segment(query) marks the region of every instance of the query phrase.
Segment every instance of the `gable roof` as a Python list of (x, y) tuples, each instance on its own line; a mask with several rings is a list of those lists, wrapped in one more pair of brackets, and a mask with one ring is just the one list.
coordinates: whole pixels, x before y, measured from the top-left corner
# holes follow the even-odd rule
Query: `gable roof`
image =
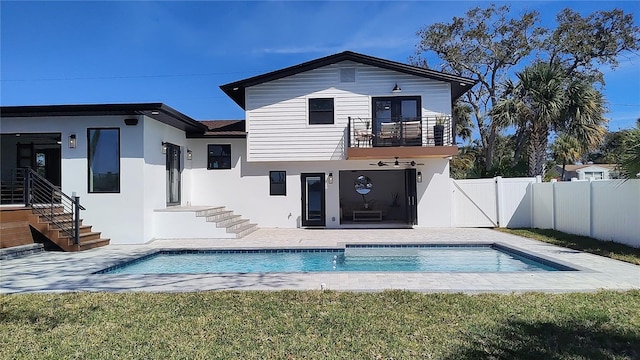
[[(576, 165), (566, 165), (565, 167), (565, 171), (569, 171), (572, 172), (587, 168), (597, 168), (609, 170), (615, 170), (617, 166), (616, 164), (580, 164)], [(557, 165), (561, 170), (562, 166), (561, 165)]]
[(477, 81), (472, 79), (428, 69), (383, 59), (348, 51), (343, 52), (313, 60), (289, 67), (219, 86), (222, 90), (241, 107), (245, 110), (245, 88), (286, 77), (325, 66), (344, 61), (351, 61), (377, 67), (426, 78), (447, 82), (451, 84), (451, 91), (452, 101), (458, 98), (475, 85)]
[(201, 133), (207, 130), (206, 126), (186, 115), (162, 103), (127, 103), (123, 104), (94, 104), (72, 105), (47, 105), (25, 106), (4, 106), (0, 107), (0, 117), (45, 117), (78, 116), (131, 115), (144, 115), (166, 124), (182, 130), (188, 133), (193, 132)]
[(245, 138), (247, 134), (244, 120), (208, 120), (204, 121), (200, 121), (200, 123), (206, 126), (207, 130), (202, 134), (188, 134), (187, 137), (190, 138)]

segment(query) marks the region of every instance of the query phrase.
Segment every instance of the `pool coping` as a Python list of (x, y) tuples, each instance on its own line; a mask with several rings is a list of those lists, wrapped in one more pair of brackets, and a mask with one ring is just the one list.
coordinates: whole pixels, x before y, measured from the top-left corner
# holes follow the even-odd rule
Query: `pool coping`
[[(374, 243), (360, 243), (347, 242), (336, 244), (339, 246), (321, 247), (317, 246), (307, 247), (281, 247), (269, 248), (259, 247), (205, 248), (159, 248), (141, 255), (119, 260), (112, 264), (92, 273), (92, 275), (133, 275), (135, 274), (109, 273), (112, 271), (159, 255), (187, 253), (191, 254), (198, 253), (258, 253), (263, 252), (267, 253), (290, 252), (333, 252), (344, 251), (348, 248), (428, 248), (451, 247), (490, 247), (513, 255), (531, 260), (553, 268), (557, 271), (590, 271), (589, 269), (545, 256), (499, 242), (476, 242), (418, 243), (396, 242)], [(254, 273), (258, 274), (267, 273), (280, 274), (303, 273), (337, 273), (329, 271), (315, 271), (281, 272), (271, 271), (273, 272), (204, 272), (196, 274), (241, 274)], [(484, 272), (462, 271), (451, 272), (460, 274), (469, 273), (525, 273), (538, 271), (490, 271)], [(394, 271), (401, 273), (446, 273), (446, 271)], [(195, 274), (190, 272), (182, 273), (147, 273), (134, 275), (160, 275), (183, 274)], [(355, 272), (360, 273), (380, 273), (375, 271), (349, 271), (349, 273)]]
[[(321, 288), (342, 291), (381, 291), (389, 289), (400, 289), (423, 292), (503, 293), (537, 291), (550, 292), (582, 292), (603, 289), (623, 290), (640, 289), (640, 266), (487, 229), (442, 229), (418, 228), (406, 230), (346, 230), (260, 229), (244, 239), (177, 239), (159, 240), (139, 245), (116, 245), (75, 253), (43, 253), (0, 262), (0, 293), (91, 291), (127, 292), (136, 291), (166, 292), (187, 291), (235, 290), (317, 290)], [(377, 272), (229, 274), (123, 275), (92, 273), (123, 261), (156, 252), (160, 249), (176, 250), (181, 248), (210, 250), (227, 249), (286, 248), (337, 248), (339, 244), (370, 243), (434, 243), (487, 244), (504, 243), (508, 248), (522, 251), (556, 263), (578, 269), (578, 271), (500, 273), (381, 273)], [(403, 241), (388, 241), (390, 236), (401, 237)]]

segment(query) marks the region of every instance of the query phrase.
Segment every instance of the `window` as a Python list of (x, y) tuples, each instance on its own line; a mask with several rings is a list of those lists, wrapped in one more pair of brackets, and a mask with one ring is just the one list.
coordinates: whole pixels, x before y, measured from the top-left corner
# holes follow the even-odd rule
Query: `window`
[(286, 171), (270, 171), (269, 175), (270, 183), (270, 195), (274, 196), (275, 195), (281, 195), (286, 196)]
[(231, 169), (231, 145), (214, 145), (210, 144), (208, 147), (208, 162), (207, 169)]
[(309, 124), (334, 124), (334, 102), (333, 98), (318, 98), (316, 99), (309, 99)]
[(90, 193), (116, 193), (120, 192), (120, 157), (119, 134), (119, 129), (95, 129), (90, 128), (87, 130), (88, 158), (88, 185)]

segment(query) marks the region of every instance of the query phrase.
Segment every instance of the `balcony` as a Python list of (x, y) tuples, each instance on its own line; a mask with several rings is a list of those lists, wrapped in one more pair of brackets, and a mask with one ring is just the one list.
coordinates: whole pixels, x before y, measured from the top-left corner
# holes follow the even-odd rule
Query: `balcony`
[(439, 115), (416, 118), (407, 118), (397, 119), (393, 118), (377, 119), (357, 117), (349, 117), (346, 137), (347, 141), (347, 159), (373, 159), (390, 157), (411, 158), (444, 158), (455, 155), (458, 151), (452, 132), (452, 117), (447, 115)]

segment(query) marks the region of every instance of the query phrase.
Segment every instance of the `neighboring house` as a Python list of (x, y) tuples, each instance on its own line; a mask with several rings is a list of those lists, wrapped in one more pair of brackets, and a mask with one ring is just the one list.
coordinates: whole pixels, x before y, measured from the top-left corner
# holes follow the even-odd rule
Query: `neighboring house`
[(246, 120), (197, 121), (163, 104), (135, 104), (16, 106), (2, 107), (2, 181), (7, 182), (16, 167), (32, 166), (68, 194), (75, 192), (86, 209), (81, 215), (115, 243), (142, 243), (158, 237), (218, 237), (217, 233), (203, 226), (191, 224), (181, 209), (187, 206), (225, 206), (262, 227), (296, 227), (403, 226), (452, 227), (451, 190), (449, 180), (449, 159), (457, 153), (451, 109), (453, 103), (476, 83), (470, 79), (350, 52), (344, 52), (224, 85), (220, 88), (246, 111)]
[[(580, 180), (587, 180), (591, 179), (596, 180), (606, 180), (618, 178), (619, 174), (616, 169), (617, 165), (615, 164), (579, 164), (575, 165), (565, 165), (565, 171), (563, 181), (569, 181), (574, 178)], [(556, 165), (554, 169), (560, 176), (562, 173), (562, 166)]]

